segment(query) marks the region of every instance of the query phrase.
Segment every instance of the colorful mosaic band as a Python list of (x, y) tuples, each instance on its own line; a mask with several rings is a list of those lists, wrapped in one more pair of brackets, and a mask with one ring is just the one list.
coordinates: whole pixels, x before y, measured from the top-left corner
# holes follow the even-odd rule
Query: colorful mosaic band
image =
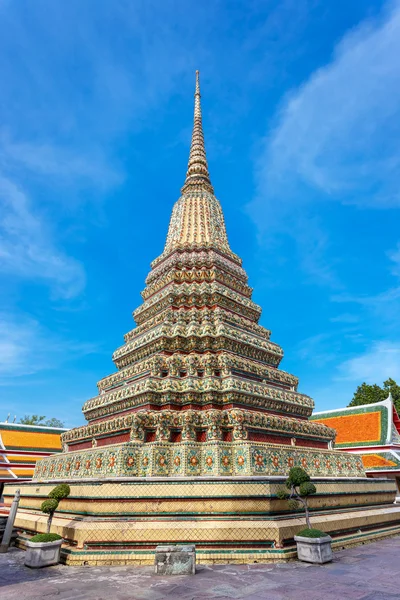
[(71, 478), (75, 479), (88, 478), (100, 479), (105, 477), (160, 476), (244, 475), (286, 476), (293, 465), (303, 467), (311, 476), (331, 476), (364, 477), (365, 473), (360, 456), (343, 452), (295, 447), (245, 441), (227, 442), (216, 441), (207, 443), (191, 442), (173, 443), (169, 442), (131, 443), (112, 445), (80, 451), (70, 452), (41, 460), (36, 466), (34, 478), (39, 480)]

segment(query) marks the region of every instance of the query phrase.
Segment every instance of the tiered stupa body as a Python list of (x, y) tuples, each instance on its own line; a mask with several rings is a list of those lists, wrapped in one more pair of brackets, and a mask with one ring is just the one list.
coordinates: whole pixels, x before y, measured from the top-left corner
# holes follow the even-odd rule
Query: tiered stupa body
[[(284, 351), (270, 340), (270, 332), (258, 324), (261, 310), (251, 299), (252, 292), (240, 259), (229, 247), (221, 205), (215, 196), (209, 175), (203, 134), (198, 72), (196, 78), (194, 125), (187, 174), (181, 196), (173, 208), (164, 252), (154, 261), (142, 295), (144, 302), (134, 313), (137, 327), (125, 335), (125, 343), (114, 352), (113, 359), (118, 371), (98, 383), (99, 395), (86, 403), (82, 409), (90, 425), (68, 432), (63, 438), (70, 451), (118, 442), (138, 442), (143, 445), (154, 442), (169, 442), (175, 446), (171, 456), (157, 456), (163, 467), (156, 463), (154, 453), (147, 453), (135, 462), (139, 473), (214, 473), (250, 470), (250, 454), (240, 455), (241, 465), (224, 449), (223, 465), (218, 455), (219, 443), (210, 447), (209, 442), (251, 441), (324, 448), (334, 439), (334, 430), (308, 422), (314, 405), (311, 399), (297, 391), (298, 379), (278, 368)], [(197, 453), (184, 456), (185, 442), (199, 442), (205, 444)]]
[[(258, 324), (261, 310), (251, 299), (252, 292), (240, 259), (229, 247), (222, 210), (210, 181), (203, 138), (198, 73), (196, 77), (194, 126), (187, 174), (180, 199), (174, 205), (164, 252), (154, 261), (142, 295), (144, 303), (133, 313), (137, 327), (125, 335), (125, 342), (112, 356), (118, 371), (98, 382), (99, 394), (84, 404), (83, 411), (89, 424), (62, 434), (64, 453), (39, 461), (33, 483), (23, 485), (16, 524), (26, 532), (44, 531), (46, 519), (38, 510), (57, 480), (70, 483), (71, 493), (55, 516), (52, 527), (66, 540), (62, 559), (71, 564), (100, 564), (153, 563), (155, 546), (160, 543), (196, 543), (199, 562), (253, 562), (295, 556), (294, 534), (305, 527), (302, 519), (294, 512), (288, 514), (286, 502), (278, 499), (278, 491), (292, 466), (303, 466), (313, 477), (319, 493), (310, 500), (314, 526), (334, 534), (339, 545), (400, 531), (400, 509), (393, 506), (396, 491), (393, 481), (366, 479), (360, 456), (333, 450), (335, 430), (310, 420), (314, 401), (297, 391), (297, 378), (279, 369), (283, 350), (270, 340), (270, 332)], [(3, 495), (10, 504), (15, 487), (9, 485)]]

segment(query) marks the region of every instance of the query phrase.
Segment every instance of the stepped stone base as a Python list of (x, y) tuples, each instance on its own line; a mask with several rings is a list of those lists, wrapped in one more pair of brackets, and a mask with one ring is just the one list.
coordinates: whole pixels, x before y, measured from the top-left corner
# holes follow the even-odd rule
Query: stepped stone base
[[(154, 564), (155, 546), (174, 544), (196, 544), (197, 563), (244, 563), (288, 559), (297, 557), (294, 537), (305, 525), (303, 514), (288, 511), (286, 501), (277, 498), (276, 492), (284, 483), (284, 477), (195, 477), (189, 478), (128, 478), (110, 479), (99, 482), (70, 480), (71, 495), (62, 502), (53, 520), (52, 529), (66, 540), (62, 550), (61, 561), (72, 565), (95, 564)], [(313, 478), (318, 493), (310, 499), (312, 526), (330, 534), (333, 539), (333, 547), (361, 543), (379, 537), (400, 533), (400, 506), (393, 504), (396, 492), (394, 480), (358, 478)], [(21, 485), (21, 500), (15, 526), (21, 531), (19, 542), (21, 546), (33, 533), (45, 531), (47, 518), (40, 511), (40, 504), (54, 486), (54, 481), (43, 482), (34, 481)], [(16, 485), (7, 485), (4, 494), (7, 503), (11, 502)]]

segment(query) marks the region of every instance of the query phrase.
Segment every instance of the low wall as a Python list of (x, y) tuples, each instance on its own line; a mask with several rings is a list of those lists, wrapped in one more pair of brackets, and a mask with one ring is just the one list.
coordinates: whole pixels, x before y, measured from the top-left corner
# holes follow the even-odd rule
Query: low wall
[[(196, 543), (199, 562), (251, 562), (255, 560), (287, 559), (295, 556), (294, 535), (305, 526), (303, 512), (289, 511), (286, 501), (277, 498), (277, 492), (284, 482), (282, 477), (236, 477), (156, 478), (112, 478), (99, 482), (69, 480), (71, 495), (61, 502), (52, 524), (52, 531), (64, 536), (63, 560), (71, 564), (150, 564), (154, 557), (154, 549), (158, 544), (173, 543)], [(393, 504), (396, 490), (392, 480), (361, 478), (313, 478), (318, 493), (310, 499), (312, 525), (327, 532), (338, 542), (346, 544), (400, 532), (400, 507)], [(21, 540), (35, 532), (45, 531), (47, 517), (40, 512), (40, 505), (57, 481), (33, 481), (21, 486), (21, 499), (16, 524), (21, 533)], [(10, 504), (16, 486), (8, 485), (5, 490), (5, 501)]]

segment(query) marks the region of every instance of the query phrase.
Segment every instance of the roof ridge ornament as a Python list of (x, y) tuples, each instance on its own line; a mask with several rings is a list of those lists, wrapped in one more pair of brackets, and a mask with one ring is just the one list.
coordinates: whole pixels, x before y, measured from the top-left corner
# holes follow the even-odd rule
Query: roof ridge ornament
[(210, 179), (206, 155), (202, 123), (201, 100), (199, 76), (199, 71), (196, 69), (196, 79), (194, 99), (194, 120), (191, 144), (187, 171), (184, 185), (181, 190), (183, 194), (192, 191), (199, 191), (203, 190), (213, 194), (214, 192)]

